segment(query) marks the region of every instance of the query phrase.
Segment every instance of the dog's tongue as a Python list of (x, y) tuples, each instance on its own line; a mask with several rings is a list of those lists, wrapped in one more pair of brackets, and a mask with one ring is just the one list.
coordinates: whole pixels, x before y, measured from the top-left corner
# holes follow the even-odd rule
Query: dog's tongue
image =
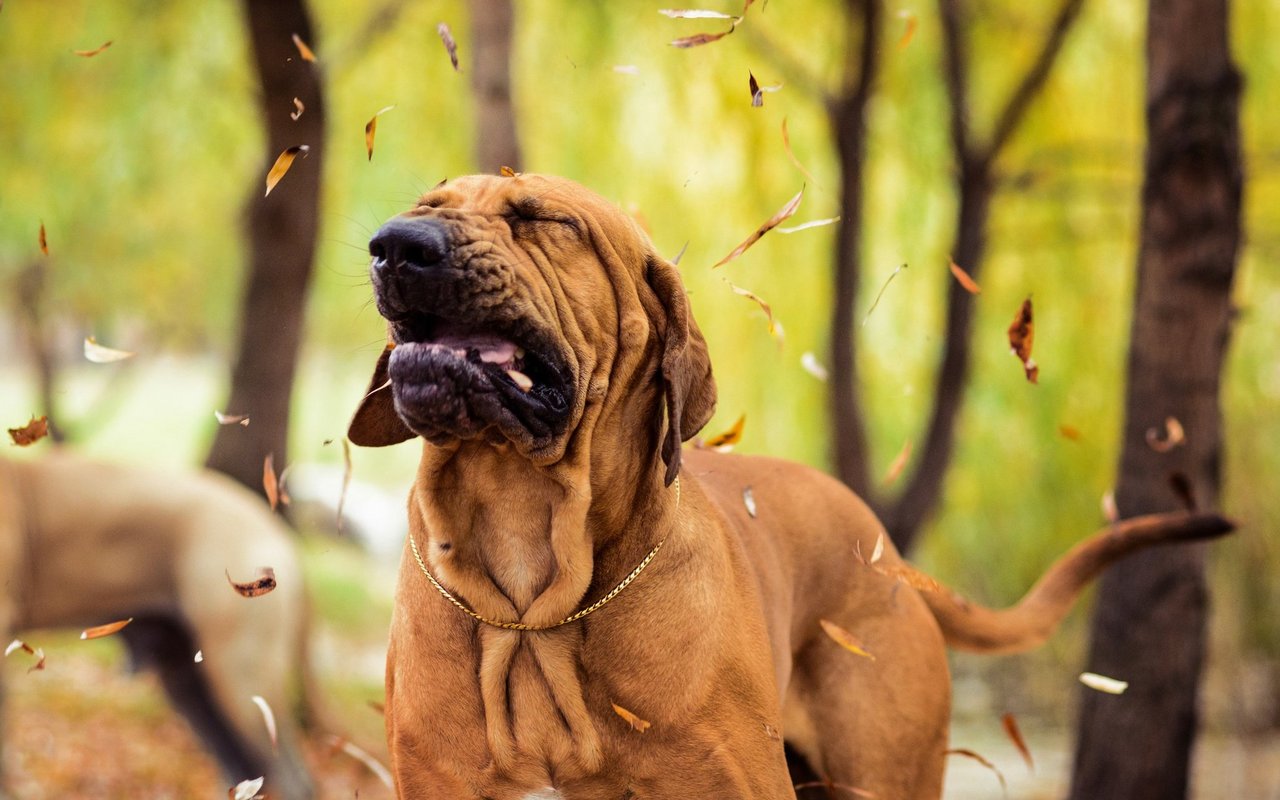
[(447, 332), (436, 338), (433, 344), (455, 350), (469, 351), (478, 349), (480, 359), (487, 363), (502, 364), (512, 362), (516, 355), (517, 346), (512, 342), (497, 335), (484, 333), (466, 334)]

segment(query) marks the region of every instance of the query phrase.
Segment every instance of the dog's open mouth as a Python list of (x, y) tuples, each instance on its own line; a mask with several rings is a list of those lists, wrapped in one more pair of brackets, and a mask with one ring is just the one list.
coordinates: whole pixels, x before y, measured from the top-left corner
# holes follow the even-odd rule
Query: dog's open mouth
[(570, 384), (553, 348), (543, 346), (538, 335), (520, 335), (493, 324), (463, 322), (423, 313), (410, 313), (392, 321), (392, 334), (397, 343), (389, 365), (397, 412), (412, 430), (436, 442), (450, 437), (471, 438), (484, 435), (495, 441), (506, 439), (532, 447), (540, 447), (561, 430), (568, 415)]

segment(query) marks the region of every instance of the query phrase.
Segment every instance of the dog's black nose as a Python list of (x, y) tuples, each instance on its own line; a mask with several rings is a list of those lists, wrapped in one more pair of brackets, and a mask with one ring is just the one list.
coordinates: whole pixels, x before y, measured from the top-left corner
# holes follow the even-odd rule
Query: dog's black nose
[(447, 252), (447, 238), (443, 223), (425, 218), (395, 218), (379, 228), (369, 242), (369, 251), (374, 260), (374, 269), (384, 269), (393, 271), (422, 269), (434, 266), (443, 260)]

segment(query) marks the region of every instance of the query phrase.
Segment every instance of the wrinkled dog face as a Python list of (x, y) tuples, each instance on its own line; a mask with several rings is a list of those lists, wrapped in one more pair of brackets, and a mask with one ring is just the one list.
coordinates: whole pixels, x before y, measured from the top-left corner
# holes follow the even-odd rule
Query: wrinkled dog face
[(414, 209), (382, 226), (370, 240), (371, 274), (377, 308), (388, 321), (395, 347), (387, 364), (396, 413), (409, 429), (433, 442), (484, 437), (492, 442), (511, 441), (531, 455), (548, 448), (567, 427), (577, 398), (578, 355), (565, 343), (576, 323), (569, 306), (555, 289), (560, 262), (590, 257), (588, 237), (579, 211), (556, 199), (563, 194), (555, 181), (475, 176), (443, 184), (424, 196)]

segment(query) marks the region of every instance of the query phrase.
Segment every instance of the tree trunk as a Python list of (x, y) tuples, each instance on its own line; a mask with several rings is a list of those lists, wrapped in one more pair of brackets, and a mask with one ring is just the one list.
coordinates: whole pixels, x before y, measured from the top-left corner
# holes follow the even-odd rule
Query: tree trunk
[(477, 169), (482, 172), (496, 173), (504, 166), (521, 172), (522, 160), (512, 100), (511, 73), (511, 57), (514, 14), (511, 0), (468, 0), (472, 31), (471, 83), (476, 107), (475, 157)]
[[(258, 188), (246, 209), (250, 246), (250, 261), (242, 307), (242, 319), (226, 412), (250, 415), (250, 426), (220, 426), (205, 464), (260, 492), (264, 460), (271, 453), (278, 468), (287, 464), (287, 436), (291, 395), (299, 351), (306, 300), (313, 268), (324, 152), (325, 110), (318, 66), (302, 59), (291, 38), (295, 33), (315, 51), (317, 45), (304, 0), (244, 0), (245, 14), (261, 88), (261, 117), (265, 122), (267, 138), (261, 173), (264, 177), (278, 155), (288, 147), (305, 144), (310, 148), (306, 158), (298, 157), (280, 183), (265, 198)], [(296, 96), (306, 109), (295, 122), (291, 117)]]
[[(1240, 77), (1230, 60), (1226, 0), (1150, 0), (1147, 35), (1147, 147), (1140, 243), (1117, 504), (1124, 517), (1177, 508), (1179, 502), (1170, 481), (1189, 483), (1200, 506), (1214, 506), (1219, 492), (1221, 438), (1218, 390), (1231, 319), (1230, 295), (1239, 240), (1242, 173), (1239, 134)], [(1187, 796), (1190, 753), (1198, 724), (1197, 691), (1202, 666), (1207, 596), (1202, 545), (1146, 552), (1114, 567), (1104, 578), (1095, 610), (1089, 670), (1131, 681), (1121, 697), (1084, 691), (1071, 796), (1077, 800), (1180, 798)], [(1164, 432), (1167, 417), (1176, 418), (1186, 431), (1186, 444), (1161, 454), (1147, 442), (1149, 428)]]

